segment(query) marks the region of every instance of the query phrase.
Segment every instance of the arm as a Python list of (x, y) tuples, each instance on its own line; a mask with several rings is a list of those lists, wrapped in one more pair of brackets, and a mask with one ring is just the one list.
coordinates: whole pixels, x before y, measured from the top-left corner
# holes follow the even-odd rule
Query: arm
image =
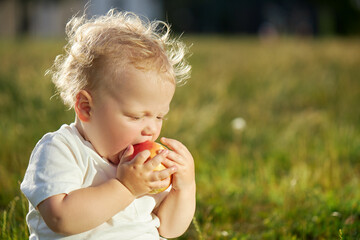
[(96, 187), (90, 187), (76, 190), (68, 194), (61, 194), (53, 196), (45, 200), (38, 205), (38, 209), (50, 229), (56, 232), (68, 235), (80, 233), (91, 229), (103, 223), (130, 204), (135, 198), (127, 188), (116, 179), (112, 179)]
[(175, 140), (162, 138), (162, 142), (169, 147), (172, 151), (168, 154), (167, 158), (168, 159), (162, 162), (168, 166), (175, 165), (178, 170), (173, 175), (172, 188), (169, 194), (155, 211), (160, 220), (161, 224), (159, 230), (160, 235), (164, 237), (171, 238), (177, 237), (183, 234), (189, 226), (195, 213), (196, 199), (196, 189), (194, 167), (194, 161), (191, 154), (183, 144)]
[(165, 152), (152, 159), (151, 161), (146, 161), (149, 155), (148, 151), (141, 152), (132, 161), (128, 161), (133, 151), (132, 145), (127, 150), (121, 159), (117, 169), (117, 178), (111, 179), (98, 186), (79, 189), (69, 193), (56, 195), (44, 200), (38, 205), (38, 209), (49, 228), (55, 232), (61, 233), (67, 235), (77, 234), (94, 228), (108, 220), (117, 213), (125, 208), (136, 198), (145, 194), (152, 189), (166, 186), (166, 182), (160, 180), (168, 177), (175, 171), (174, 167), (157, 173), (152, 171), (153, 167), (160, 163), (167, 153)]

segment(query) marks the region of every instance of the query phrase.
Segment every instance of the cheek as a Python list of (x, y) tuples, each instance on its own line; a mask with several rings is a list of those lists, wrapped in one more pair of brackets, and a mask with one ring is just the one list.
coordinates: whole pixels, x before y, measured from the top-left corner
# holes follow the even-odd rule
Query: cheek
[(157, 131), (153, 138), (155, 139), (151, 139), (154, 141), (158, 138), (161, 132), (162, 126), (162, 122), (161, 122), (157, 124)]
[(98, 140), (102, 139), (101, 144), (99, 141), (99, 146), (101, 146), (103, 156), (108, 158), (113, 156), (117, 154), (124, 149), (132, 142), (132, 137), (131, 132), (126, 129), (122, 129), (120, 125), (117, 129), (112, 128), (108, 128), (101, 133), (102, 135)]
[(121, 121), (116, 124), (110, 129), (108, 129), (109, 133), (110, 135), (111, 133), (111, 138), (109, 139), (108, 144), (111, 145), (114, 150), (117, 151), (123, 150), (125, 148), (130, 144), (133, 143), (136, 138), (141, 135), (140, 130), (141, 128), (138, 126), (130, 123), (124, 122)]
[(96, 150), (103, 156), (107, 156), (115, 151), (118, 145), (122, 135), (121, 130), (122, 129), (116, 121), (112, 120), (105, 115), (102, 117), (94, 118), (93, 121), (92, 128), (91, 141)]

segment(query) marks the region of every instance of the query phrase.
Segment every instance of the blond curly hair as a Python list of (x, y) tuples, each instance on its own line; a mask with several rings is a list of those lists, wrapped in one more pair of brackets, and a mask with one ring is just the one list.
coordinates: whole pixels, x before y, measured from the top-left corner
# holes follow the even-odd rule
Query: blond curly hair
[[(116, 74), (119, 68), (124, 68), (129, 64), (133, 64), (136, 68), (146, 70), (155, 69), (171, 77), (176, 84), (183, 83), (190, 77), (191, 66), (188, 63), (185, 58), (188, 48), (184, 43), (175, 38), (170, 39), (170, 26), (166, 23), (162, 21), (150, 21), (145, 18), (141, 18), (135, 14), (130, 12), (118, 12), (112, 8), (105, 16), (99, 16), (87, 19), (85, 13), (81, 16), (75, 16), (70, 20), (66, 26), (66, 31), (68, 43), (65, 47), (65, 53), (57, 56), (52, 67), (47, 73), (51, 75), (58, 92), (66, 105), (72, 108), (75, 103), (77, 94), (81, 89), (92, 90), (96, 90), (101, 84), (102, 77), (96, 77), (100, 68), (107, 64), (115, 67), (112, 72), (106, 71), (106, 74)], [(107, 79), (114, 79), (111, 76)]]

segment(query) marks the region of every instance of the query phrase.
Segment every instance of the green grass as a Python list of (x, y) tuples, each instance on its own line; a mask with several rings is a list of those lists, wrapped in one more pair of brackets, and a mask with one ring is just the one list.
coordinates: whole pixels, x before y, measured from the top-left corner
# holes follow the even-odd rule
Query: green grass
[[(306, 39), (286, 38), (270, 42), (262, 42), (255, 38), (207, 36), (189, 36), (184, 39), (193, 45), (190, 61), (193, 67), (192, 79), (184, 86), (178, 88), (162, 135), (182, 140), (193, 153), (196, 162), (197, 182), (197, 208), (196, 217), (186, 234), (178, 239), (360, 239), (360, 101), (360, 39)], [(27, 205), (26, 201), (19, 191), (19, 183), (22, 179), (32, 148), (44, 133), (58, 129), (61, 124), (73, 121), (74, 113), (65, 109), (58, 97), (50, 98), (55, 93), (48, 77), (44, 77), (44, 71), (51, 66), (54, 57), (62, 51), (63, 42), (26, 40), (17, 42), (2, 40), (0, 44), (0, 192), (0, 239), (27, 239), (27, 233), (24, 221)], [(239, 116), (247, 122), (245, 130), (237, 131), (232, 128), (231, 121)]]

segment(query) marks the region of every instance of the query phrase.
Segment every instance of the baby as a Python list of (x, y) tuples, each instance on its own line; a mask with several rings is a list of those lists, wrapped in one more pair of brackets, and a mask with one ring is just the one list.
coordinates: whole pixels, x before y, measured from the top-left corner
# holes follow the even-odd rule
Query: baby
[[(27, 218), (31, 240), (40, 239), (156, 239), (177, 237), (185, 232), (192, 220), (195, 209), (195, 178), (193, 157), (186, 147), (179, 141), (167, 138), (161, 138), (161, 142), (169, 148), (147, 161), (150, 154), (147, 150), (141, 152), (131, 159), (134, 150), (133, 145), (149, 140), (154, 141), (158, 138), (177, 84), (189, 77), (190, 67), (184, 59), (186, 47), (181, 41), (169, 39), (169, 27), (166, 23), (158, 21), (145, 21), (132, 13), (110, 10), (107, 15), (88, 20), (84, 16), (72, 18), (67, 26), (68, 43), (65, 54), (57, 57), (50, 73), (62, 99), (76, 114), (75, 122), (69, 125), (63, 125), (57, 132), (48, 133), (38, 142), (31, 155), (29, 165), (20, 188), (29, 201), (29, 211)], [(153, 195), (147, 194), (152, 190), (167, 187), (171, 175), (172, 185), (166, 191)], [(161, 162), (168, 168), (161, 171), (152, 171)]]

